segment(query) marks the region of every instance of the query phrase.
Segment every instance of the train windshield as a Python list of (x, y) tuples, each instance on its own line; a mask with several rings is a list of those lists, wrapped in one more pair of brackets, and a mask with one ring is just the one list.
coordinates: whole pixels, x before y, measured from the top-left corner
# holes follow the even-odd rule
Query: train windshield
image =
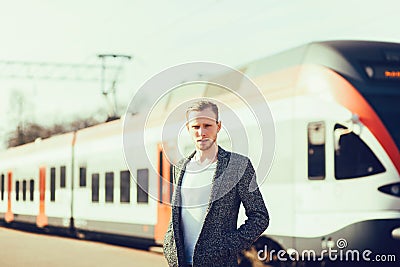
[(398, 148), (400, 151), (400, 81), (395, 88), (386, 86), (373, 86), (375, 87), (380, 87), (373, 90), (367, 90), (371, 92), (362, 92), (362, 93), (366, 99), (374, 109), (380, 118), (392, 137)]

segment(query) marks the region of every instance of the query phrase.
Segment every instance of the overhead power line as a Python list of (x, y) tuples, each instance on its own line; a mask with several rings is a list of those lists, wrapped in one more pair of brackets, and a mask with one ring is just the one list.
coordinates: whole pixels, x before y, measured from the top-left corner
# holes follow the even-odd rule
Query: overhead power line
[[(102, 93), (105, 97), (109, 104), (110, 104), (111, 110), (109, 118), (118, 118), (118, 109), (116, 93), (116, 87), (123, 64), (124, 61), (128, 61), (132, 59), (132, 57), (128, 55), (116, 54), (99, 54), (97, 58), (100, 58), (102, 62), (101, 81), (101, 87)], [(108, 90), (106, 87), (106, 71), (110, 72), (106, 64), (107, 59), (115, 60), (119, 59), (120, 63), (117, 67), (112, 76), (113, 76), (111, 86)]]
[(38, 62), (16, 61), (0, 61), (0, 79), (27, 79), (36, 80), (59, 81), (96, 82), (100, 82), (101, 92), (105, 97), (110, 109), (109, 116), (111, 118), (118, 118), (118, 109), (116, 92), (117, 88), (117, 83), (120, 79), (123, 68), (124, 62), (132, 59), (132, 57), (128, 55), (116, 54), (101, 54), (97, 56), (101, 60), (101, 64), (84, 64), (62, 63)]
[(100, 64), (76, 64), (60, 63), (38, 62), (12, 61), (0, 61), (0, 78), (5, 79), (24, 79), (47, 80), (81, 81), (92, 82), (101, 82), (103, 69), (106, 68), (108, 72), (119, 72), (122, 67), (110, 65), (105, 67)]

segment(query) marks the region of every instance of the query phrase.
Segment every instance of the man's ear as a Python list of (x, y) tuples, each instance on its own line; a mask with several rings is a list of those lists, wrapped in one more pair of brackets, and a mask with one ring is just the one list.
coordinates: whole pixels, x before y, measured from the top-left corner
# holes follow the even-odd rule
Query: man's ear
[(217, 132), (219, 132), (221, 128), (221, 121), (217, 122)]
[(189, 125), (187, 121), (186, 123), (186, 127), (189, 132)]

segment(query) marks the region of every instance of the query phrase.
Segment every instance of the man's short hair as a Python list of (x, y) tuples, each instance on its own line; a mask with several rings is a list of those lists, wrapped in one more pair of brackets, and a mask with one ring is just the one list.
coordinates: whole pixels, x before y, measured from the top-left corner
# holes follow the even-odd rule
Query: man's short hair
[(202, 111), (209, 108), (215, 113), (216, 117), (216, 121), (217, 123), (219, 119), (218, 106), (214, 103), (208, 100), (199, 100), (201, 101), (194, 102), (191, 106), (187, 108), (186, 113), (186, 118), (188, 122), (189, 113), (193, 111)]

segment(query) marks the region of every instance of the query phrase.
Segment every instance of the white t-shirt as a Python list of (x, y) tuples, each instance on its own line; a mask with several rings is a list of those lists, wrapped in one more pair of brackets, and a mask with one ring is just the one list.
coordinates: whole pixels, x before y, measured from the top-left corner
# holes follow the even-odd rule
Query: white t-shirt
[(183, 177), (181, 192), (182, 207), (181, 220), (183, 228), (183, 233), (185, 248), (186, 263), (192, 263), (195, 244), (196, 244), (202, 228), (206, 213), (210, 196), (212, 183), (212, 179), (214, 175), (216, 167), (216, 162), (213, 163), (207, 166), (199, 166), (199, 164), (193, 161), (191, 161), (187, 164), (185, 173)]

